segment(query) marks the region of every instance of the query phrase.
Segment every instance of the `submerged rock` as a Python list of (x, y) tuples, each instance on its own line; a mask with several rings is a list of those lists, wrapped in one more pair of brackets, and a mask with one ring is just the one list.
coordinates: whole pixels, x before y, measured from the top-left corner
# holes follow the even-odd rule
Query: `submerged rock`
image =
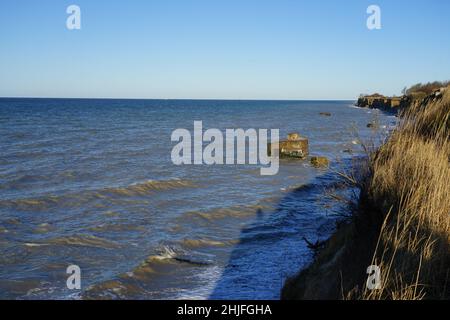
[(312, 159), (310, 160), (311, 164), (315, 167), (327, 167), (329, 166), (329, 162), (328, 158), (321, 156), (315, 156), (310, 158)]
[(333, 115), (329, 112), (320, 112), (320, 115), (325, 116), (330, 116)]

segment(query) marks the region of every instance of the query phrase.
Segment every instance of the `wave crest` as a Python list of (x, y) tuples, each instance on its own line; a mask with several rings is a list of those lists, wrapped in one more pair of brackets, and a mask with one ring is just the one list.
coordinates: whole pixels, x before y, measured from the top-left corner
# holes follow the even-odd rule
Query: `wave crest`
[(97, 200), (115, 200), (119, 197), (125, 198), (130, 197), (139, 197), (146, 196), (154, 192), (158, 192), (180, 188), (194, 187), (195, 185), (189, 180), (171, 179), (169, 180), (150, 180), (140, 183), (136, 183), (123, 187), (113, 187), (94, 190), (88, 190), (76, 193), (72, 193), (61, 195), (49, 195), (37, 198), (25, 198), (10, 200), (4, 200), (0, 201), (0, 206), (3, 206), (20, 210), (46, 210), (51, 207), (63, 204), (66, 207), (79, 207), (86, 203)]

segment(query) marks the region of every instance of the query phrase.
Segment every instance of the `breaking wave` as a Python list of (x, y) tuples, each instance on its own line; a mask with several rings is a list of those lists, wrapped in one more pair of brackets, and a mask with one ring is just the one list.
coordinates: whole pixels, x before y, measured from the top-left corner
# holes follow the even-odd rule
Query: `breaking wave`
[(130, 271), (119, 275), (113, 279), (100, 282), (89, 287), (83, 294), (83, 299), (119, 299), (142, 298), (143, 294), (150, 298), (154, 294), (160, 294), (157, 288), (160, 286), (167, 286), (167, 278), (174, 280), (173, 275), (178, 274), (185, 268), (200, 268), (212, 266), (214, 262), (209, 255), (187, 251), (177, 246), (161, 245), (157, 253), (148, 257), (136, 267)]

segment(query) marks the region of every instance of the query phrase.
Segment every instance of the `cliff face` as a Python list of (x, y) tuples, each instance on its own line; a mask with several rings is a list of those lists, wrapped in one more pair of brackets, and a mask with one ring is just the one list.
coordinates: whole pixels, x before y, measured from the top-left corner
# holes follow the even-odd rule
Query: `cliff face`
[(422, 105), (426, 105), (442, 97), (442, 96), (446, 88), (445, 86), (434, 91), (428, 95), (423, 94), (414, 92), (410, 94), (399, 97), (389, 97), (381, 95), (376, 93), (371, 95), (362, 96), (358, 99), (356, 104), (358, 107), (380, 109), (386, 111), (393, 112), (397, 112), (409, 107), (413, 106)]
[(387, 97), (377, 94), (372, 95), (363, 96), (358, 99), (356, 105), (360, 107), (375, 108), (384, 110), (389, 111), (393, 111), (395, 112), (405, 107), (410, 103), (411, 99), (407, 96), (397, 97)]

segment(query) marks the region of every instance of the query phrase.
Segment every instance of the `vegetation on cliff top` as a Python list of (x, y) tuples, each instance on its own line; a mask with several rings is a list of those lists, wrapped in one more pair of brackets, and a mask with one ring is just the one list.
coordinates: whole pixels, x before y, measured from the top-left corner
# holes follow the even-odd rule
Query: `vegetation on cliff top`
[(421, 100), (430, 95), (441, 88), (446, 87), (450, 85), (450, 81), (434, 81), (436, 82), (432, 82), (424, 83), (425, 84), (419, 83), (414, 85), (409, 88), (404, 88), (403, 91), (404, 96), (408, 97), (410, 100), (414, 101)]
[[(401, 124), (392, 134), (388, 141), (377, 150), (369, 154), (365, 172), (358, 182), (361, 191), (359, 201), (351, 222), (340, 227), (317, 257), (314, 263), (295, 277), (287, 281), (283, 289), (282, 298), (290, 299), (450, 299), (450, 194), (449, 190), (450, 172), (450, 86), (441, 97), (425, 99), (423, 103), (415, 103), (403, 111)], [(378, 265), (381, 270), (381, 287), (377, 290), (369, 290), (366, 286), (367, 277), (366, 270), (369, 265)]]
[(436, 81), (434, 82), (429, 82), (424, 84), (420, 83), (418, 83), (408, 88), (403, 89), (403, 94), (406, 95), (410, 95), (420, 93), (422, 93), (426, 95), (430, 95), (431, 94), (435, 91), (443, 87), (448, 87), (446, 86), (450, 85), (450, 81)]

